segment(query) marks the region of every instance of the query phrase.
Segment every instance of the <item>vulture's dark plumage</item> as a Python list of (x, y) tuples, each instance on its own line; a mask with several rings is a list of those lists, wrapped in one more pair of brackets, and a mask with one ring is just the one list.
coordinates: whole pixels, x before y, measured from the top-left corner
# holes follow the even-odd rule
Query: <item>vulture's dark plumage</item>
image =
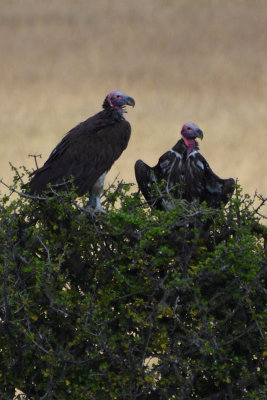
[(183, 198), (190, 202), (197, 200), (201, 202), (206, 201), (208, 206), (216, 208), (220, 206), (221, 202), (226, 204), (234, 189), (234, 181), (232, 178), (226, 179), (221, 179), (213, 172), (205, 159), (199, 152), (199, 147), (196, 138), (203, 139), (203, 133), (199, 127), (192, 123), (187, 123), (183, 125), (181, 132), (182, 138), (177, 142), (173, 148), (165, 153), (160, 157), (157, 165), (151, 168), (141, 160), (138, 160), (135, 165), (135, 172), (136, 178), (139, 188), (147, 201), (151, 206), (160, 209), (168, 209), (171, 203), (169, 198)]
[(77, 193), (79, 196), (89, 193), (90, 199), (90, 205), (95, 209), (102, 210), (100, 199), (100, 195), (103, 189), (105, 176), (113, 164), (127, 147), (131, 132), (131, 125), (124, 119), (125, 105), (135, 106), (134, 99), (118, 91), (113, 91), (106, 96), (103, 105), (103, 110), (79, 124), (69, 131), (51, 153), (48, 159), (43, 166), (32, 173), (32, 178), (29, 184), (30, 190), (30, 194), (39, 194), (47, 189), (48, 183), (55, 186), (55, 190), (65, 189), (68, 187), (70, 177), (73, 176), (74, 184), (77, 188)]

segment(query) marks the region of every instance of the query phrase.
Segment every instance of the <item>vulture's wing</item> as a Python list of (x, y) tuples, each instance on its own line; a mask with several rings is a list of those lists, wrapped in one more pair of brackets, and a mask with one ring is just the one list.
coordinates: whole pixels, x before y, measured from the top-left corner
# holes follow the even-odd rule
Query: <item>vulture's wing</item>
[(182, 172), (183, 158), (183, 154), (180, 153), (171, 149), (162, 155), (159, 159), (158, 164), (154, 167), (156, 179), (158, 183), (163, 183), (164, 193), (168, 194), (172, 193), (173, 195), (178, 185), (183, 181)]
[(222, 179), (213, 172), (205, 158), (197, 151), (193, 151), (188, 157), (184, 165), (184, 173), (186, 185), (186, 192), (185, 196), (188, 201), (196, 200), (206, 201), (208, 205), (215, 208), (220, 206), (222, 201), (225, 205), (233, 193), (235, 181), (231, 178), (227, 179)]
[(174, 194), (174, 190), (181, 181), (181, 176), (182, 156), (177, 152), (173, 150), (168, 151), (161, 156), (156, 166), (150, 167), (141, 160), (138, 160), (135, 165), (135, 173), (138, 186), (146, 200), (150, 205), (159, 209), (165, 208), (162, 202), (163, 199), (170, 194)]
[(30, 183), (30, 193), (39, 193), (45, 189), (48, 183), (55, 185), (59, 185), (66, 181), (72, 176), (74, 177), (74, 183), (77, 188), (77, 194), (82, 195), (89, 191), (99, 177), (110, 169), (114, 161), (118, 159), (122, 152), (127, 146), (130, 137), (131, 129), (130, 124), (125, 120), (117, 122), (112, 121), (107, 124), (107, 121), (101, 119), (101, 112), (76, 126), (70, 131), (66, 135), (53, 151), (43, 167), (33, 173), (33, 177)]
[(154, 172), (152, 167), (149, 166), (141, 160), (137, 160), (135, 164), (135, 173), (136, 179), (138, 186), (146, 200), (151, 206), (154, 201), (152, 197), (152, 189), (153, 185), (156, 181)]

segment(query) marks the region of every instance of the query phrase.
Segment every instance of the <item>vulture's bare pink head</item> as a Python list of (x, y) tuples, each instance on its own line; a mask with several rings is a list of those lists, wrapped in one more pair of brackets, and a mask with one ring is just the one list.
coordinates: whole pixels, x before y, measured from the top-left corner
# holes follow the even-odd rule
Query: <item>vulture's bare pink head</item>
[(107, 100), (110, 106), (115, 109), (122, 114), (123, 113), (127, 111), (123, 108), (127, 105), (134, 107), (135, 103), (134, 99), (131, 97), (117, 90), (114, 90), (109, 93), (107, 97)]
[(204, 135), (202, 131), (196, 124), (188, 122), (190, 123), (185, 123), (182, 127), (181, 134), (185, 143), (187, 148), (188, 154), (192, 152), (194, 149), (196, 145), (196, 139), (199, 138), (202, 140)]

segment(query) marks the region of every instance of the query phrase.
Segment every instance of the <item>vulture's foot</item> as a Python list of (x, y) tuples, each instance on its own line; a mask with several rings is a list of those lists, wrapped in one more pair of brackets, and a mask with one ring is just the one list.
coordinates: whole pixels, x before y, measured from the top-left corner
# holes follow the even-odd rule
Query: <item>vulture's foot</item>
[(99, 196), (94, 196), (96, 195), (91, 194), (89, 200), (89, 201), (86, 206), (89, 208), (91, 214), (94, 215), (97, 213), (100, 213), (107, 214), (107, 211), (104, 209), (103, 208), (101, 203), (100, 198)]
[(91, 208), (91, 212), (94, 214), (98, 213), (107, 214), (107, 211), (101, 206), (102, 207)]

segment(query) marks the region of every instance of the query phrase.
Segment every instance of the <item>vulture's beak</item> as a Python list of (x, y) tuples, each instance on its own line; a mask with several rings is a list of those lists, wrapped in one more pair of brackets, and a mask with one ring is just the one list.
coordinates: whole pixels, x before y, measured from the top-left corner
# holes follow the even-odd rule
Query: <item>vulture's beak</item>
[(128, 96), (127, 96), (125, 100), (125, 105), (128, 105), (134, 107), (135, 105), (135, 101), (132, 97)]
[(202, 130), (198, 128), (198, 129), (195, 130), (196, 137), (201, 139), (202, 141), (204, 134), (203, 136), (203, 131)]

